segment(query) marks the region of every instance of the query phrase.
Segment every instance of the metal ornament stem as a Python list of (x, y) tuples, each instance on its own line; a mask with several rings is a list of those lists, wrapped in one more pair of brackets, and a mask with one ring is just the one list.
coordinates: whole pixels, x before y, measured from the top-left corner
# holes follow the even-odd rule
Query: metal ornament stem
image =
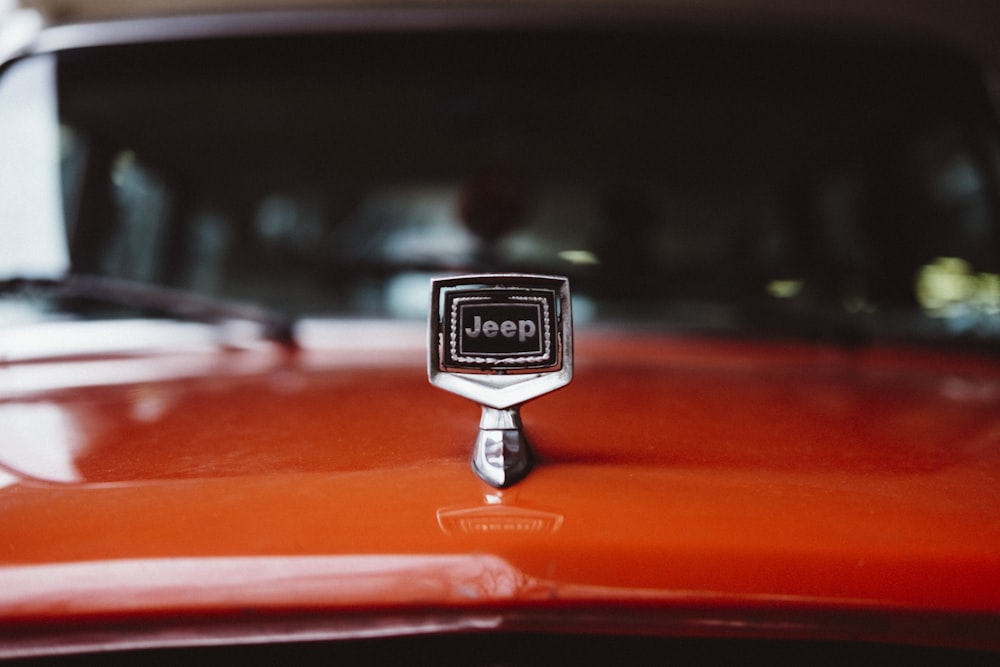
[(504, 488), (513, 484), (522, 479), (527, 473), (530, 467), (530, 449), (526, 438), (523, 433), (519, 410), (520, 406), (498, 409), (483, 405), (478, 435), (474, 444), (472, 458), (472, 468), (480, 478), (498, 488)]

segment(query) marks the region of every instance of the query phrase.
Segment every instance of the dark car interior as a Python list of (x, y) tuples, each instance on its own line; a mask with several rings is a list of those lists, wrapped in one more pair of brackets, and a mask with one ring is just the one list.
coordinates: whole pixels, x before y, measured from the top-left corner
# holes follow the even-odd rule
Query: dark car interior
[[(259, 303), (300, 316), (422, 318), (428, 276), (475, 271), (547, 272), (571, 277), (578, 322), (615, 323), (724, 333), (824, 337), (847, 343), (876, 339), (994, 344), (1000, 334), (1000, 142), (978, 67), (955, 53), (910, 42), (868, 44), (862, 38), (612, 27), (606, 29), (379, 33), (217, 39), (80, 49), (55, 55), (64, 206), (74, 272), (109, 276)], [(74, 301), (82, 315), (107, 311)]]

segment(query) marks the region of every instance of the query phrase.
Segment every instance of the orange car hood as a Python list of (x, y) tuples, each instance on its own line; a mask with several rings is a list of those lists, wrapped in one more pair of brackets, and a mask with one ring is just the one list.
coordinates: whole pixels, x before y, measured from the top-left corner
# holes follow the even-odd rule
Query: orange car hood
[(420, 347), (287, 352), (271, 348), (37, 361), (0, 368), (0, 624), (21, 629), (0, 642), (10, 652), (54, 642), (71, 629), (82, 643), (116, 643), (93, 624), (103, 619), (141, 623), (150, 644), (164, 643), (149, 619), (194, 619), (185, 634), (204, 633), (209, 617), (240, 638), (262, 633), (261, 619), (296, 613), (301, 627), (324, 636), (356, 636), (376, 616), (388, 632), (428, 631), (450, 623), (464, 629), (528, 623), (534, 628), (611, 631), (627, 617), (630, 631), (904, 641), (1000, 649), (1000, 363), (987, 359), (878, 348), (855, 351), (812, 346), (587, 334), (578, 337), (576, 376), (571, 386), (526, 405), (523, 415), (536, 466), (523, 482), (501, 492), (482, 484), (468, 468), (479, 413), (475, 404), (429, 386)]

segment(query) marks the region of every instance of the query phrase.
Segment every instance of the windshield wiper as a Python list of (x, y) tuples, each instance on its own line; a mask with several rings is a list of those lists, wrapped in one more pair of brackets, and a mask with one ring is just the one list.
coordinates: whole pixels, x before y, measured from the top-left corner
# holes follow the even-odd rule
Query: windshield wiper
[(35, 278), (16, 278), (0, 280), (0, 294), (43, 292), (59, 297), (79, 298), (117, 305), (150, 310), (175, 318), (210, 323), (221, 323), (235, 320), (261, 324), (263, 337), (291, 349), (298, 347), (294, 335), (294, 319), (283, 313), (252, 304), (224, 300), (182, 290), (123, 279), (87, 274), (69, 274), (59, 279)]

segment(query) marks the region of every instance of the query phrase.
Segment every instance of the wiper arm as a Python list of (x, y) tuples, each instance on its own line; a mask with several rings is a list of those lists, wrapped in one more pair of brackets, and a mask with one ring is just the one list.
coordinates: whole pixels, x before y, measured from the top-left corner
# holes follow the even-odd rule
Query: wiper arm
[(62, 297), (83, 298), (113, 304), (153, 310), (174, 317), (212, 323), (219, 323), (231, 320), (242, 320), (262, 325), (263, 336), (291, 349), (298, 347), (294, 335), (294, 319), (283, 313), (252, 304), (230, 301), (181, 290), (123, 279), (87, 274), (69, 274), (62, 278), (54, 279), (20, 278), (0, 280), (0, 294), (39, 291), (50, 292)]

